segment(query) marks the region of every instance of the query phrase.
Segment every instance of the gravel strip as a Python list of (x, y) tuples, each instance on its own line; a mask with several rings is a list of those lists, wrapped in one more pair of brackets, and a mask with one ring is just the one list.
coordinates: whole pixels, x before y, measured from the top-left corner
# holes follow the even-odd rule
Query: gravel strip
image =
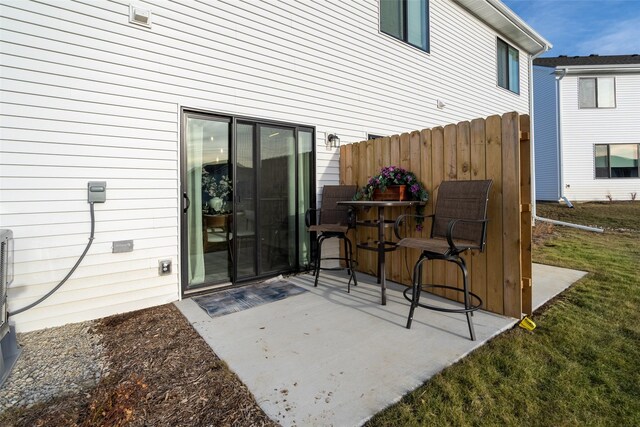
[(101, 342), (101, 337), (93, 332), (94, 321), (89, 321), (20, 334), (17, 338), (22, 351), (10, 375), (0, 389), (0, 412), (15, 406), (30, 406), (57, 396), (81, 391), (95, 385), (106, 372), (106, 360)]

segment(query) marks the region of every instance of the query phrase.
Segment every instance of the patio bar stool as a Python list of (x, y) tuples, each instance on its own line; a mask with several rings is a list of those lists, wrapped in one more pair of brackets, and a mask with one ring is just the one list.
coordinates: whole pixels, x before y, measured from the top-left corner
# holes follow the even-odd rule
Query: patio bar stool
[[(462, 313), (466, 315), (471, 340), (476, 341), (471, 315), (482, 306), (481, 298), (469, 290), (466, 262), (459, 254), (469, 250), (483, 251), (486, 244), (487, 207), (491, 180), (478, 180), (476, 181), (446, 181), (441, 183), (437, 195), (435, 214), (424, 217), (432, 217), (431, 233), (429, 238), (401, 238), (399, 228), (407, 217), (416, 215), (401, 215), (395, 222), (395, 232), (400, 241), (396, 244), (401, 247), (417, 249), (422, 252), (413, 269), (412, 287), (405, 289), (404, 296), (411, 304), (406, 328), (410, 329), (415, 309), (419, 307), (449, 313)], [(462, 272), (463, 285), (462, 289), (451, 285), (422, 284), (422, 267), (425, 260), (442, 260), (456, 264)], [(464, 299), (464, 306), (460, 308), (449, 308), (420, 303), (420, 295), (425, 288), (450, 290), (463, 293)], [(411, 290), (411, 298), (407, 295)]]
[[(349, 276), (347, 291), (350, 292), (351, 279), (357, 287), (357, 280), (354, 268), (355, 264), (352, 252), (352, 244), (347, 234), (350, 229), (355, 227), (355, 215), (350, 207), (336, 205), (340, 201), (351, 201), (358, 187), (354, 185), (325, 185), (323, 189), (321, 206), (319, 210), (319, 216), (316, 224), (312, 224), (312, 214), (318, 214), (318, 209), (308, 209), (305, 215), (305, 222), (309, 232), (317, 233), (316, 241), (317, 245), (316, 256), (314, 262), (314, 271), (315, 279), (313, 287), (317, 287), (320, 270), (336, 270), (345, 269), (341, 267), (321, 267), (321, 261), (332, 260), (344, 261)], [(331, 238), (337, 238), (343, 240), (345, 253), (344, 257), (321, 257), (323, 241)]]

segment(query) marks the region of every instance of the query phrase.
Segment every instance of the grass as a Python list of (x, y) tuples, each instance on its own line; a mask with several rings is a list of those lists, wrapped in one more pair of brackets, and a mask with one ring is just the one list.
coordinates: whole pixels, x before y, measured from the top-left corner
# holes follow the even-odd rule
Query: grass
[[(534, 314), (537, 327), (532, 333), (517, 327), (491, 341), (460, 362), (442, 372), (370, 421), (368, 426), (476, 425), (551, 426), (606, 425), (616, 426), (640, 425), (640, 284), (638, 269), (640, 265), (640, 203), (578, 204), (575, 209), (550, 205), (538, 205), (538, 216), (603, 227), (608, 231), (602, 234), (539, 224), (534, 252), (534, 261), (589, 271), (588, 275), (563, 294)], [(407, 355), (407, 360), (419, 360), (419, 355)]]

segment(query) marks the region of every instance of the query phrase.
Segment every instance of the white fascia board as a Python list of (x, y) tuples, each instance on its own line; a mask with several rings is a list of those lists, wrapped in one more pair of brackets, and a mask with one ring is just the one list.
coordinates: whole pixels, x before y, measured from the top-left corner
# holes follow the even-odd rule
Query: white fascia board
[(557, 66), (555, 73), (578, 74), (617, 74), (636, 73), (640, 73), (640, 64), (632, 64), (628, 65), (583, 65), (561, 66)]
[(537, 55), (550, 49), (553, 45), (544, 38), (499, 0), (453, 0), (472, 14), (518, 45), (530, 54)]

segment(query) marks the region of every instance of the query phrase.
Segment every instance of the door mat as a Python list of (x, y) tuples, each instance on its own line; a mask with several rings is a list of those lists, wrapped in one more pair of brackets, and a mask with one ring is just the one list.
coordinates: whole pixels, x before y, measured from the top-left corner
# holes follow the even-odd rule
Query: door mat
[(213, 294), (193, 298), (194, 301), (213, 318), (236, 312), (241, 311), (264, 304), (284, 299), (288, 297), (300, 294), (308, 290), (284, 280), (277, 281), (265, 282), (217, 292)]

